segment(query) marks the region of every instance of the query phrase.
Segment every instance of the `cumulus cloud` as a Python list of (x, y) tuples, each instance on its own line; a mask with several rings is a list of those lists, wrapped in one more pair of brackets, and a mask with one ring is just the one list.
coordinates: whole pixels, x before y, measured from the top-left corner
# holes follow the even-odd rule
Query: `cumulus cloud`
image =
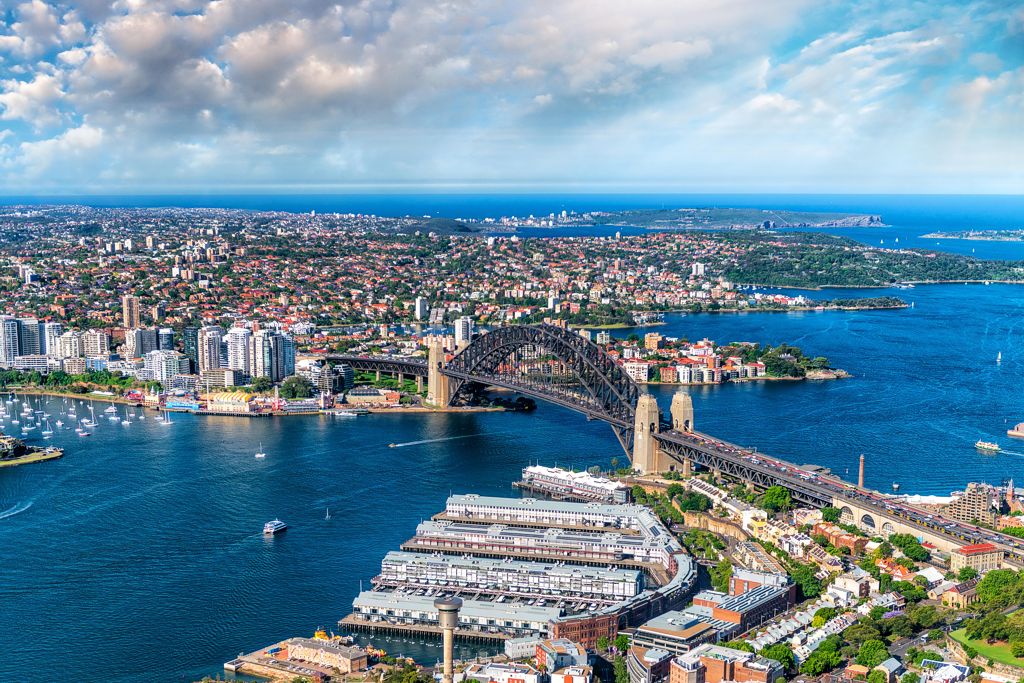
[(8, 181), (18, 178), (19, 164), (40, 179), (74, 183), (74, 172), (112, 184), (379, 182), (528, 182), (532, 177), (575, 182), (632, 182), (693, 183), (734, 174), (735, 190), (762, 180), (748, 169), (767, 165), (801, 183), (829, 164), (845, 167), (853, 190), (863, 190), (871, 170), (842, 157), (865, 153), (915, 155), (899, 127), (913, 124), (917, 140), (941, 135), (1005, 163), (1020, 149), (1019, 135), (1008, 141), (976, 126), (979, 110), (998, 124), (1019, 111), (1020, 53), (1011, 48), (1019, 22), (984, 0), (881, 8), (866, 1), (823, 9), (811, 0), (730, 0), (710, 5), (700, 0), (562, 0), (471, 0), (443, 3), (432, 0), (152, 0), (23, 0), (10, 9), (11, 24), (0, 29), (0, 120), (27, 124), (6, 136)]

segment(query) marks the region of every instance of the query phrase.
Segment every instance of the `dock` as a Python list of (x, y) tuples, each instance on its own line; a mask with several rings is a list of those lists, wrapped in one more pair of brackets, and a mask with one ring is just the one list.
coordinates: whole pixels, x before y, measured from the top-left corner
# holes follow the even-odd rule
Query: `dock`
[[(348, 629), (371, 633), (384, 633), (404, 635), (413, 635), (440, 638), (442, 637), (442, 630), (438, 626), (411, 624), (397, 624), (384, 621), (376, 622), (366, 620), (351, 614), (338, 621), (338, 625)], [(489, 642), (499, 642), (510, 639), (509, 635), (502, 633), (494, 633), (455, 629), (455, 637), (464, 640), (473, 640)]]

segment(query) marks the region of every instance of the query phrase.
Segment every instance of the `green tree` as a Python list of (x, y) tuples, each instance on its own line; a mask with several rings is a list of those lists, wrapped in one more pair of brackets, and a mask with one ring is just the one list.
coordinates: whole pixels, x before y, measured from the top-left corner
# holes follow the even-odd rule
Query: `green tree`
[(615, 648), (620, 652), (624, 652), (628, 650), (630, 646), (630, 639), (628, 635), (619, 633), (614, 641)]
[(711, 577), (712, 585), (716, 590), (723, 592), (728, 592), (729, 586), (732, 573), (732, 565), (728, 560), (722, 559), (709, 572)]
[(920, 677), (918, 673), (912, 672), (906, 672), (900, 679), (900, 683), (920, 683)]
[(596, 646), (599, 652), (606, 652), (608, 649), (611, 643), (610, 639), (606, 636), (600, 636), (596, 642)]
[(962, 582), (964, 581), (968, 581), (975, 578), (979, 575), (976, 569), (969, 567), (965, 566), (960, 569), (957, 575), (957, 579)]
[(877, 639), (873, 639), (864, 642), (860, 647), (856, 657), (856, 663), (867, 667), (872, 668), (889, 658), (889, 654), (886, 646), (883, 641)]
[(790, 574), (795, 584), (799, 587), (802, 599), (812, 599), (818, 597), (822, 591), (821, 581), (817, 577), (814, 565), (804, 564), (797, 564), (790, 570)]
[(259, 393), (264, 393), (268, 392), (273, 388), (273, 384), (269, 377), (264, 376), (260, 376), (253, 379), (251, 387), (254, 392)]
[(886, 675), (883, 671), (879, 670), (874, 670), (869, 673), (867, 679), (868, 683), (886, 683), (887, 679)]
[(826, 507), (822, 509), (822, 519), (827, 522), (831, 523), (835, 523), (840, 520), (841, 512), (838, 508), (832, 507)]
[(630, 679), (624, 657), (620, 656), (616, 656), (613, 663), (614, 683), (630, 683)]
[(280, 395), (287, 399), (294, 399), (309, 398), (312, 394), (313, 387), (309, 380), (300, 376), (294, 375), (285, 379), (282, 383), (280, 390)]
[(764, 509), (774, 512), (782, 511), (790, 509), (792, 505), (791, 494), (787, 488), (776, 485), (768, 488), (761, 498), (761, 504)]
[(795, 661), (794, 653), (788, 644), (784, 643), (777, 643), (761, 650), (759, 654), (763, 657), (777, 661), (787, 670), (791, 669), (794, 665)]

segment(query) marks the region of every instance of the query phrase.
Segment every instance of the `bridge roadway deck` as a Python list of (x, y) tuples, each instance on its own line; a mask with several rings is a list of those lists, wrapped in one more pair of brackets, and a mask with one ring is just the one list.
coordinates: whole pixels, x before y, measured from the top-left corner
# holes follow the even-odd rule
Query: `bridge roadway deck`
[(953, 521), (874, 491), (859, 488), (836, 477), (811, 472), (789, 463), (698, 432), (667, 431), (657, 434), (661, 449), (674, 458), (689, 458), (695, 463), (761, 486), (780, 485), (790, 490), (796, 500), (813, 505), (842, 507), (846, 503), (869, 511), (880, 520), (892, 520), (961, 545), (989, 542), (1006, 551), (1008, 561), (1024, 567), (1024, 540), (972, 525)]
[[(990, 542), (1006, 551), (1008, 561), (1024, 568), (1024, 540), (968, 524), (955, 522), (874, 491), (859, 488), (838, 478), (804, 470), (791, 463), (697, 432), (664, 431), (656, 435), (662, 451), (678, 461), (686, 460), (763, 487), (778, 485), (786, 487), (798, 502), (818, 507), (847, 505), (870, 512), (873, 518), (895, 522), (957, 545)], [(543, 391), (500, 376), (484, 378), (442, 367), (441, 372), (449, 377), (483, 383), (521, 392), (583, 413), (590, 419), (599, 419), (612, 425), (629, 453), (632, 424), (572, 395)], [(391, 372), (423, 376), (428, 374), (427, 362), (414, 358), (365, 356), (330, 354), (327, 358), (349, 363), (359, 370)]]

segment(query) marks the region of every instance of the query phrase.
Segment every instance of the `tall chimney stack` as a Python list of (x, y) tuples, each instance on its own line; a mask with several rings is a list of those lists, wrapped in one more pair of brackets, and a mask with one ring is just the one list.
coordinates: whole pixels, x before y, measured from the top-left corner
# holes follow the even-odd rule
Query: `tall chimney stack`
[(861, 454), (859, 460), (859, 468), (858, 483), (858, 487), (864, 489), (864, 469), (865, 459), (863, 454)]
[(443, 683), (453, 683), (454, 667), (453, 663), (454, 657), (454, 632), (458, 624), (458, 614), (463, 602), (459, 597), (439, 598), (434, 601), (434, 605), (439, 613), (439, 625), (443, 633)]

